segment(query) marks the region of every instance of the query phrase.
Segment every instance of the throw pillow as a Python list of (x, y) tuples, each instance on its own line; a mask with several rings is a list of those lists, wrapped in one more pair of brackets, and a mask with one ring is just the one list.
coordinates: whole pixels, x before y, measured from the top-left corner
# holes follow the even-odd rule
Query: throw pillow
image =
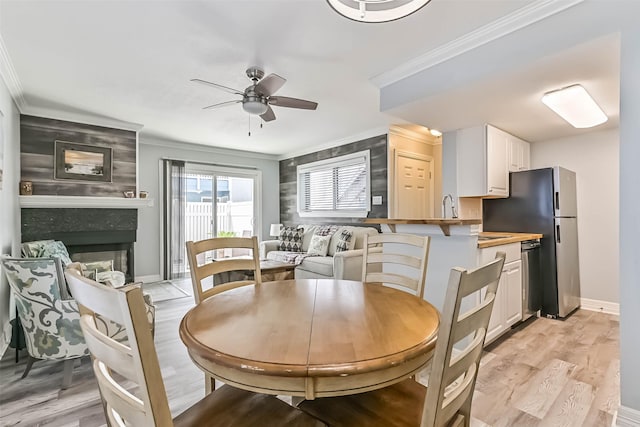
[(351, 231), (347, 230), (343, 230), (338, 237), (338, 242), (336, 248), (336, 252), (348, 251), (355, 247), (355, 240)]
[(327, 255), (329, 244), (332, 235), (323, 236), (319, 235), (313, 235), (307, 253), (308, 255), (325, 256)]
[(113, 271), (113, 260), (106, 260), (104, 261), (95, 261), (91, 262), (81, 263), (81, 267), (83, 271), (86, 270), (95, 270), (99, 272)]
[(52, 241), (44, 244), (40, 257), (46, 257), (59, 258), (63, 265), (65, 267), (72, 262), (68, 252), (64, 244), (60, 241)]
[(332, 235), (337, 231), (338, 227), (337, 225), (321, 225), (316, 228), (314, 235), (324, 236), (331, 235)]
[(53, 240), (40, 240), (38, 241), (34, 241), (22, 243), (22, 256), (28, 258), (39, 257), (43, 257), (42, 253), (44, 246), (53, 242)]
[(279, 251), (302, 252), (302, 245), (304, 229), (303, 228), (287, 227), (283, 227), (280, 233), (280, 239)]
[(108, 272), (113, 271), (113, 260), (107, 260), (105, 261), (98, 261), (83, 263), (81, 263), (81, 270), (83, 276), (98, 282), (99, 273)]

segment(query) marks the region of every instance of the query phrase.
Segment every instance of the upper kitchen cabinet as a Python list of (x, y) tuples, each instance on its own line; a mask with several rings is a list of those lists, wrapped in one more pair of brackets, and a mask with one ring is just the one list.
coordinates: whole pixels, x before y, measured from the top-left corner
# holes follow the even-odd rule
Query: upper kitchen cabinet
[(515, 172), (530, 169), (530, 146), (528, 142), (509, 134), (508, 142), (509, 146), (509, 172)]
[(457, 179), (458, 187), (458, 197), (499, 197), (503, 198), (509, 196), (509, 143), (512, 136), (501, 130), (489, 125), (483, 125), (476, 127), (461, 129), (456, 132)]

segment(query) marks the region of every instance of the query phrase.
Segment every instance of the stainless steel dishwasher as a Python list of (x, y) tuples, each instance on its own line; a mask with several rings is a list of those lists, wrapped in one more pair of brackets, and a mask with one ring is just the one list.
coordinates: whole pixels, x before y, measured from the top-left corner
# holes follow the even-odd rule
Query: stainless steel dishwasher
[(536, 314), (541, 309), (542, 297), (541, 259), (540, 256), (540, 244), (539, 240), (528, 240), (521, 242), (522, 275), (523, 297), (523, 315), (522, 319), (523, 321)]

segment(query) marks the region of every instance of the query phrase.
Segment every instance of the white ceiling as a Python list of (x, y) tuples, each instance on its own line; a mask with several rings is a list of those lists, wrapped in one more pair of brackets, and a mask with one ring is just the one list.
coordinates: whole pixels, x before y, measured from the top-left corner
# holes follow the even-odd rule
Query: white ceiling
[[(190, 142), (284, 156), (381, 129), (404, 120), (447, 130), (487, 121), (532, 141), (567, 135), (574, 131), (539, 103), (540, 88), (586, 79), (593, 84), (588, 88), (612, 118), (607, 126), (617, 126), (618, 105), (616, 61), (609, 61), (620, 49), (606, 41), (573, 49), (570, 56), (553, 57), (522, 70), (384, 113), (379, 112), (379, 90), (370, 79), (535, 2), (531, 0), (434, 0), (415, 14), (401, 20), (384, 24), (361, 24), (339, 17), (323, 0), (97, 1), (0, 1), (0, 33), (21, 87), (25, 112), (47, 109), (71, 113), (80, 112), (144, 125), (140, 137)], [(244, 69), (256, 64), (289, 80), (277, 94), (319, 102), (316, 112), (274, 107), (277, 120), (259, 129), (256, 116), (251, 119), (252, 136), (248, 138), (249, 116), (237, 105), (214, 110), (201, 110), (206, 105), (233, 99), (233, 95), (189, 82), (190, 78), (200, 78), (243, 90), (248, 84)]]

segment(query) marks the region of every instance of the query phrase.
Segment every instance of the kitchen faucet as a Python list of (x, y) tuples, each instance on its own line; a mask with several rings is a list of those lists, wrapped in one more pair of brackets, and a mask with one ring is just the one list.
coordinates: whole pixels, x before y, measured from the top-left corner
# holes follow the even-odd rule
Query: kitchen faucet
[(443, 197), (442, 204), (442, 217), (444, 218), (448, 217), (446, 215), (446, 200), (449, 199), (451, 203), (452, 218), (458, 218), (457, 211), (454, 202), (454, 200), (451, 194), (448, 194)]

